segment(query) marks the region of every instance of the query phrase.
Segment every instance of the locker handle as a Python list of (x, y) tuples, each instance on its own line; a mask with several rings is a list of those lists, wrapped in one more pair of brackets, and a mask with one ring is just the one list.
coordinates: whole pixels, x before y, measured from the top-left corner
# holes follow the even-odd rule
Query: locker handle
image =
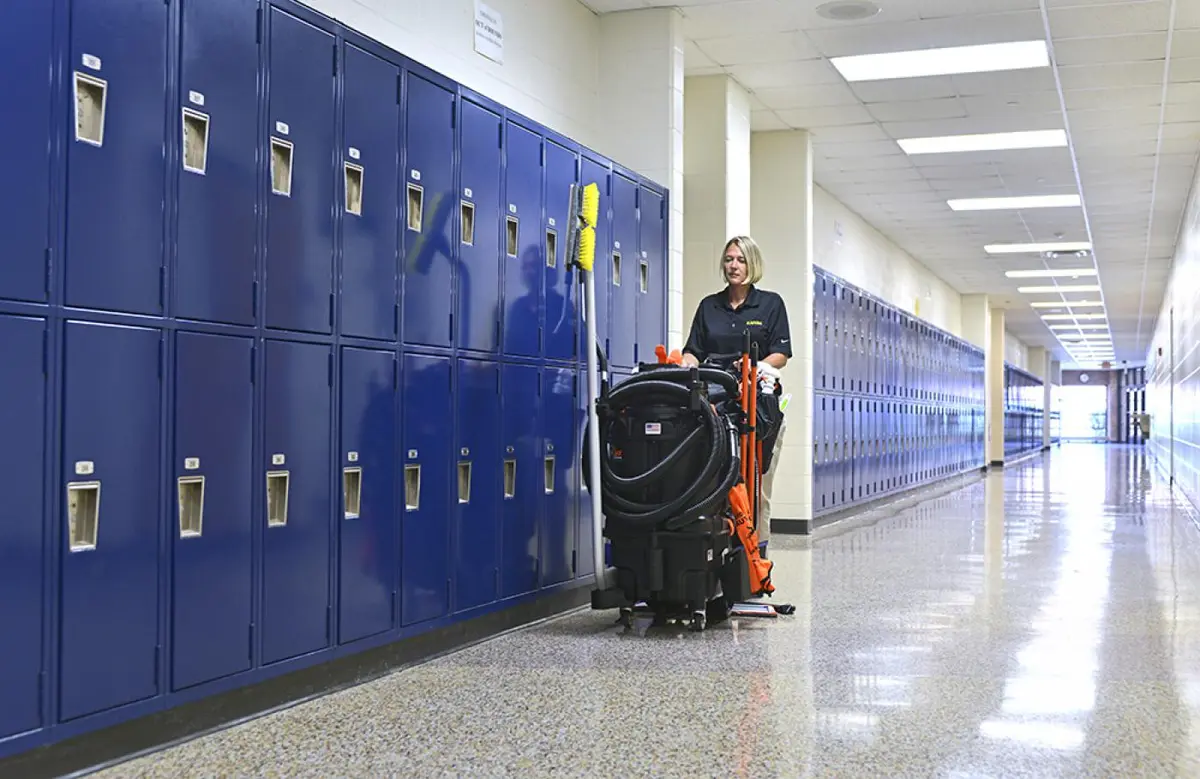
[(519, 221), (516, 216), (506, 216), (506, 254), (510, 257), (516, 257), (519, 252)]
[(549, 227), (546, 231), (546, 266), (554, 269), (557, 265), (557, 232)]
[(410, 231), (421, 232), (423, 220), (423, 188), (418, 184), (410, 182), (407, 185), (407, 226)]
[(516, 475), (517, 463), (516, 459), (508, 458), (503, 461), (503, 499), (508, 500), (515, 498), (516, 486)]
[(209, 129), (209, 115), (184, 107), (182, 112), (183, 152), (182, 162), (184, 171), (200, 175), (206, 175)]
[(268, 527), (283, 527), (287, 525), (288, 519), (288, 500), (290, 475), (288, 471), (268, 471), (267, 476), (267, 515)]
[(460, 223), (461, 221), (461, 244), (470, 246), (474, 244), (475, 212), (475, 207), (473, 203), (463, 200), (461, 204)]
[(203, 516), (205, 485), (205, 477), (201, 475), (179, 477), (177, 481), (177, 489), (180, 538), (201, 537), (203, 528)]
[(344, 192), (345, 196), (345, 209), (347, 213), (357, 216), (361, 216), (363, 207), (364, 167), (353, 163), (344, 162), (345, 180)]
[(420, 464), (406, 464), (404, 470), (405, 502), (405, 511), (415, 511), (419, 510), (420, 493), (421, 483), (421, 468)]
[(649, 285), (649, 268), (647, 260), (641, 260), (639, 264), (639, 282), (640, 292), (645, 295), (648, 291)]
[(555, 455), (546, 455), (544, 459), (544, 488), (545, 494), (553, 494), (555, 491)]
[(361, 511), (362, 479), (362, 467), (344, 467), (343, 477), (344, 518), (348, 520), (359, 518)]
[(67, 486), (68, 534), (71, 552), (91, 551), (96, 548), (98, 541), (99, 506), (101, 485), (99, 481), (69, 483)]
[(621, 286), (621, 255), (619, 251), (614, 251), (612, 255), (612, 286)]
[(470, 502), (471, 486), (471, 461), (461, 461), (458, 465), (457, 473), (458, 477), (458, 504), (467, 504)]
[(76, 140), (85, 143), (99, 147), (103, 145), (106, 115), (107, 81), (87, 74), (76, 72), (74, 76)]
[(272, 190), (274, 194), (290, 198), (292, 187), (292, 171), (293, 143), (279, 138), (272, 137), (270, 142), (271, 148), (271, 168)]

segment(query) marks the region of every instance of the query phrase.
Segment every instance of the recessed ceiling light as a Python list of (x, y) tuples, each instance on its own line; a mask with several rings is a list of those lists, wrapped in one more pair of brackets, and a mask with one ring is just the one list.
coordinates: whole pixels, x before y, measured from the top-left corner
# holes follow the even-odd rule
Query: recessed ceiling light
[(1068, 292), (1097, 292), (1102, 289), (1097, 285), (1069, 285), (1067, 286), (1046, 286), (1024, 287), (1018, 287), (1018, 292), (1025, 294), (1038, 294)]
[(858, 21), (875, 16), (881, 11), (880, 7), (874, 3), (866, 0), (835, 0), (816, 7), (817, 14), (824, 18), (836, 21)]
[(1081, 205), (1081, 198), (1077, 195), (1022, 196), (964, 199), (958, 199), (947, 201), (951, 208), (956, 211), (969, 211), (1015, 209), (1057, 208), (1062, 207), (1077, 207)]
[(1092, 247), (1089, 242), (1048, 242), (1040, 243), (992, 244), (984, 247), (987, 254), (1021, 254), (1025, 253), (1038, 254), (1045, 252), (1067, 252), (1090, 251)]
[(831, 62), (848, 82), (1015, 70), (1050, 66), (1046, 41), (1038, 40), (859, 55), (833, 58)]
[(1028, 149), (1039, 148), (1065, 147), (1067, 143), (1066, 133), (1062, 130), (1037, 131), (931, 137), (901, 139), (896, 142), (909, 155)]
[(1071, 308), (1102, 307), (1103, 303), (1099, 301), (1039, 301), (1030, 303), (1031, 307), (1036, 308), (1059, 308), (1064, 307)]
[(1106, 330), (1108, 326), (1105, 324), (1090, 324), (1085, 323), (1081, 324), (1049, 325), (1050, 330), (1081, 330), (1085, 329), (1098, 330)]
[(1008, 278), (1043, 278), (1066, 277), (1074, 278), (1087, 277), (1093, 277), (1098, 275), (1096, 269), (1064, 269), (1042, 270), (1019, 270), (1007, 271), (1004, 275)]
[(1106, 319), (1106, 314), (1049, 314), (1041, 316), (1044, 321), (1093, 321)]

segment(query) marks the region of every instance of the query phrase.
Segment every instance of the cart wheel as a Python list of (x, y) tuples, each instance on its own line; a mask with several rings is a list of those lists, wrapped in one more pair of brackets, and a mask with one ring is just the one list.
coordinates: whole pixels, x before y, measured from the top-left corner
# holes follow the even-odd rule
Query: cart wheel
[(700, 632), (705, 630), (707, 621), (707, 615), (705, 611), (693, 611), (689, 629), (693, 632)]
[(633, 619), (633, 610), (628, 608), (620, 608), (617, 623), (623, 627), (627, 628), (631, 627)]

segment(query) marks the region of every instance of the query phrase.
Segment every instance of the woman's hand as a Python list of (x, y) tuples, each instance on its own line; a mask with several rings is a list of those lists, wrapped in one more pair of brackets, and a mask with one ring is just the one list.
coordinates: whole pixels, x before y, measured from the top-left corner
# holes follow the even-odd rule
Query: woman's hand
[(692, 354), (686, 351), (682, 356), (682, 365), (689, 367), (699, 367), (699, 360)]

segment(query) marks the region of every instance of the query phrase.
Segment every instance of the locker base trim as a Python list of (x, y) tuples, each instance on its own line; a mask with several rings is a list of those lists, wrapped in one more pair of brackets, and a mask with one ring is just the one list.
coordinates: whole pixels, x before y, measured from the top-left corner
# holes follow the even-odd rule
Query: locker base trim
[(553, 617), (589, 603), (591, 584), (590, 576), (566, 588), (520, 604), (389, 643), (216, 694), (101, 729), (88, 732), (0, 759), (0, 776), (53, 777), (107, 768), (171, 745), (230, 727), (242, 722), (410, 667), (540, 620)]

